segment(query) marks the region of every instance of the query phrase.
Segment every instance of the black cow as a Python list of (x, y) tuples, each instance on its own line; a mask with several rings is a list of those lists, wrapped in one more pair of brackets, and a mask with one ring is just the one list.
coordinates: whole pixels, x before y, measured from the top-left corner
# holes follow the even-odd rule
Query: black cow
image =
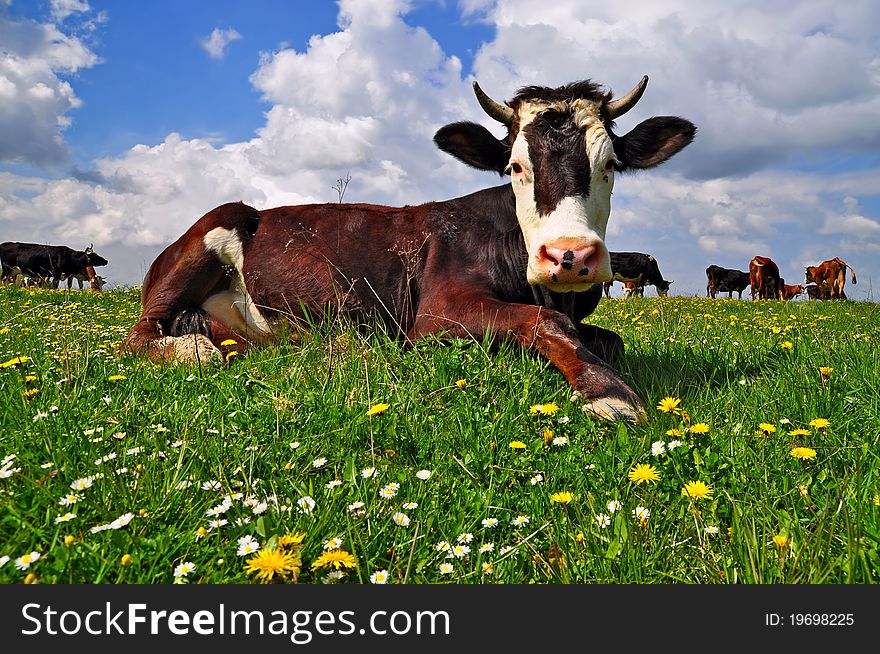
[(16, 242), (0, 243), (0, 264), (2, 264), (2, 281), (14, 282), (18, 274), (37, 279), (53, 288), (57, 288), (60, 281), (71, 275), (80, 273), (88, 266), (103, 266), (109, 264), (106, 259), (95, 253), (91, 245), (83, 251), (74, 250), (70, 247)]
[(636, 288), (643, 289), (647, 285), (653, 285), (657, 288), (658, 296), (666, 297), (672, 281), (664, 281), (655, 258), (651, 255), (633, 252), (609, 252), (612, 275), (612, 280), (608, 281), (603, 284), (605, 295), (610, 298), (610, 289), (614, 281), (619, 281), (625, 284), (629, 282), (634, 283)]
[(707, 296), (714, 299), (719, 292), (728, 292), (728, 297), (732, 299), (732, 292), (737, 292), (740, 300), (742, 298), (742, 294), (746, 287), (750, 286), (750, 273), (732, 269), (728, 269), (715, 265), (711, 265), (706, 269), (707, 281)]

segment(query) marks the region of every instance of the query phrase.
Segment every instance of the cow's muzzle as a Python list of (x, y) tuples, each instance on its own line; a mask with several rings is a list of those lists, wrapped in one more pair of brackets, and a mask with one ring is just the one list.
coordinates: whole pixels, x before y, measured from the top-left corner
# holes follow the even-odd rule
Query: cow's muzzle
[(534, 279), (528, 280), (534, 284), (540, 284), (553, 289), (557, 287), (569, 287), (559, 290), (584, 290), (590, 285), (611, 279), (610, 261), (606, 246), (600, 241), (588, 242), (566, 239), (561, 239), (543, 245), (539, 247), (531, 272)]

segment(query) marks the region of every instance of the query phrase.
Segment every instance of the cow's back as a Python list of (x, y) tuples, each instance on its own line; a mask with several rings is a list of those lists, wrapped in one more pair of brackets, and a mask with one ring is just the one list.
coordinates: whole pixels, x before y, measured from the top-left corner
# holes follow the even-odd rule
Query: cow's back
[(404, 328), (412, 319), (412, 311), (431, 241), (431, 235), (425, 226), (429, 205), (400, 208), (366, 204), (324, 204), (277, 207), (259, 212), (259, 224), (245, 248), (243, 274), (248, 291), (258, 306), (285, 307), (296, 317), (304, 317), (304, 311), (313, 317), (323, 316), (327, 311), (344, 313), (357, 321), (366, 316), (377, 315)]

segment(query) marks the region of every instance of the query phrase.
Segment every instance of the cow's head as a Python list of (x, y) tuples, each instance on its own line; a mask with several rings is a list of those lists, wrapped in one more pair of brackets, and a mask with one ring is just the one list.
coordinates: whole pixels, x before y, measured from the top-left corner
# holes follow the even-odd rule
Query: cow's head
[(659, 296), (663, 297), (667, 297), (669, 289), (673, 281), (661, 280), (656, 286)]
[(94, 252), (93, 245), (91, 244), (84, 251), (88, 265), (95, 266), (103, 266), (108, 265), (109, 261)]
[(805, 284), (817, 283), (814, 277), (814, 275), (816, 268), (815, 266), (805, 266)]
[(613, 133), (614, 120), (628, 111), (639, 101), (647, 83), (647, 76), (625, 97), (614, 99), (589, 80), (554, 88), (531, 86), (522, 88), (512, 100), (503, 105), (489, 98), (474, 81), (474, 90), (485, 113), (508, 128), (504, 139), (496, 139), (484, 126), (463, 121), (442, 127), (433, 138), (438, 147), (473, 167), (511, 175), (517, 214), (528, 253), (527, 280), (534, 285), (543, 285), (555, 291), (582, 291), (597, 283), (611, 279), (610, 257), (604, 242), (615, 173), (654, 167), (670, 158), (692, 141), (697, 128), (689, 121), (675, 117), (650, 117), (622, 137)]

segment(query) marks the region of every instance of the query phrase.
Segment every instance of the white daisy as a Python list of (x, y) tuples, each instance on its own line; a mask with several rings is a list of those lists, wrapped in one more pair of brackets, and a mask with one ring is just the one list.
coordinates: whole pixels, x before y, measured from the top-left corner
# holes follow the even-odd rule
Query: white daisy
[(388, 580), (389, 576), (387, 570), (380, 570), (371, 574), (370, 579), (371, 583), (376, 584), (386, 584)]

